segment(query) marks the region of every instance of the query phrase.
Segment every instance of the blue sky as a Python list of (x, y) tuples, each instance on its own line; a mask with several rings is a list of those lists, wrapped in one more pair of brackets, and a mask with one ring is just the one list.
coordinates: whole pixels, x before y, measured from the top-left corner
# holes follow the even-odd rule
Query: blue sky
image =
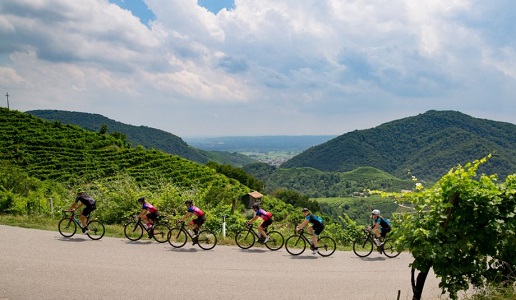
[(10, 108), (22, 111), (37, 109), (57, 109), (97, 113), (121, 122), (158, 128), (180, 136), (289, 135), (339, 135), (357, 129), (371, 128), (386, 122), (423, 113), (428, 110), (455, 110), (480, 118), (516, 123), (516, 14), (513, 1), (452, 0), (448, 1), (379, 0), (245, 0), (227, 1), (205, 0), (40, 0), (2, 0), (0, 6), (0, 93), (9, 92)]

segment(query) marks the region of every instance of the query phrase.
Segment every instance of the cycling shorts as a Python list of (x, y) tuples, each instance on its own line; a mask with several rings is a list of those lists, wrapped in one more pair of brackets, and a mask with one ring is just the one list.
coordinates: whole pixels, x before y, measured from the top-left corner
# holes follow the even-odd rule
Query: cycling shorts
[(380, 233), (381, 237), (386, 237), (387, 233), (391, 231), (391, 228), (386, 228), (380, 227)]
[(272, 219), (268, 219), (268, 220), (263, 221), (260, 226), (261, 227), (264, 229), (268, 227), (268, 226), (272, 224)]
[(325, 226), (324, 224), (321, 224), (316, 226), (314, 225), (312, 226), (314, 233), (315, 236), (319, 236), (320, 233), (324, 230)]
[(92, 205), (87, 205), (82, 211), (81, 215), (87, 217), (90, 213), (96, 209), (96, 205), (94, 204)]
[(197, 225), (199, 228), (206, 220), (206, 219), (205, 215), (201, 215), (203, 216), (200, 216), (195, 219), (193, 219), (193, 223)]
[(156, 221), (158, 216), (158, 212), (152, 212), (154, 213), (149, 213), (145, 216), (149, 219), (153, 221)]

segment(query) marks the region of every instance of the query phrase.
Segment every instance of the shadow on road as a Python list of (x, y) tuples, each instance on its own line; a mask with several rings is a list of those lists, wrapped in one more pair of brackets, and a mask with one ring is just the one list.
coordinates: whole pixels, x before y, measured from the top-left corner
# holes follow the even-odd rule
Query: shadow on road
[(316, 259), (318, 258), (318, 254), (317, 256), (315, 255), (311, 256), (307, 255), (301, 256), (303, 255), (298, 255), (296, 256), (290, 255), (290, 258), (293, 259)]
[(173, 248), (169, 249), (169, 251), (176, 252), (197, 252), (200, 250), (196, 248), (191, 247), (193, 248)]
[(153, 242), (149, 240), (148, 241), (144, 241), (140, 240), (138, 241), (125, 241), (125, 244), (130, 245), (137, 245), (150, 244)]
[(359, 258), (361, 257), (355, 257), (357, 258), (364, 261), (384, 261), (388, 259), (389, 258), (383, 257), (365, 257)]
[(260, 249), (255, 248), (251, 249), (238, 249), (239, 252), (252, 253), (262, 253), (270, 251), (271, 250)]
[(61, 241), (72, 242), (83, 242), (88, 240), (90, 239), (79, 238), (75, 238), (69, 237), (71, 238), (63, 237), (59, 237), (61, 238), (56, 238)]

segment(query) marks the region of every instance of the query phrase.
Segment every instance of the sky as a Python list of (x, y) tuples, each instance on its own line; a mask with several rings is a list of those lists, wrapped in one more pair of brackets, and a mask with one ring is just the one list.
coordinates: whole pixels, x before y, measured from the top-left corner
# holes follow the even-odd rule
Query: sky
[(1, 0), (0, 6), (0, 106), (16, 110), (56, 109), (100, 114), (116, 121), (161, 129), (181, 137), (288, 135), (339, 135), (356, 130), (372, 128), (387, 122), (423, 113), (429, 110), (454, 110), (479, 118), (516, 123), (516, 5), (513, 0), (425, 0), (220, 0)]

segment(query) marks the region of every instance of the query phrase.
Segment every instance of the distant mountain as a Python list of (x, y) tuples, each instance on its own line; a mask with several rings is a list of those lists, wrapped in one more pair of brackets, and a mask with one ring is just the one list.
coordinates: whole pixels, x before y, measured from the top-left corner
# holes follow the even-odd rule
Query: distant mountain
[(282, 164), (279, 168), (291, 168), (308, 167), (323, 171), (346, 172), (365, 166), (369, 166), (382, 170), (400, 178), (408, 178), (408, 172), (421, 180), (428, 180), (432, 181), (438, 179), (456, 165), (479, 159), (490, 153), (496, 154), (488, 163), (483, 165), (479, 171), (490, 174), (496, 173), (502, 178), (509, 174), (516, 173), (516, 125), (508, 123), (475, 118), (456, 111), (436, 111), (432, 110), (425, 113), (389, 122), (374, 128), (365, 130), (357, 130), (344, 134), (317, 146), (312, 147)]
[(313, 146), (321, 144), (336, 137), (335, 135), (302, 135), (298, 136), (244, 136), (222, 137), (209, 137), (205, 138), (197, 137), (184, 137), (184, 140), (190, 145), (194, 147), (209, 151), (247, 152), (260, 152), (264, 153), (281, 151), (299, 153)]
[(166, 131), (161, 130), (144, 126), (135, 126), (122, 123), (98, 114), (87, 113), (56, 110), (34, 110), (25, 112), (48, 121), (56, 121), (65, 124), (76, 125), (87, 130), (95, 132), (99, 132), (103, 125), (107, 126), (108, 133), (113, 133), (117, 132), (126, 136), (128, 142), (134, 146), (140, 145), (147, 149), (154, 149), (163, 151), (167, 153), (177, 155), (183, 158), (204, 164), (209, 161), (213, 161), (224, 164), (229, 164), (239, 166), (255, 162), (255, 161), (247, 156), (236, 153), (229, 153), (218, 151), (209, 152), (190, 146), (179, 137)]

